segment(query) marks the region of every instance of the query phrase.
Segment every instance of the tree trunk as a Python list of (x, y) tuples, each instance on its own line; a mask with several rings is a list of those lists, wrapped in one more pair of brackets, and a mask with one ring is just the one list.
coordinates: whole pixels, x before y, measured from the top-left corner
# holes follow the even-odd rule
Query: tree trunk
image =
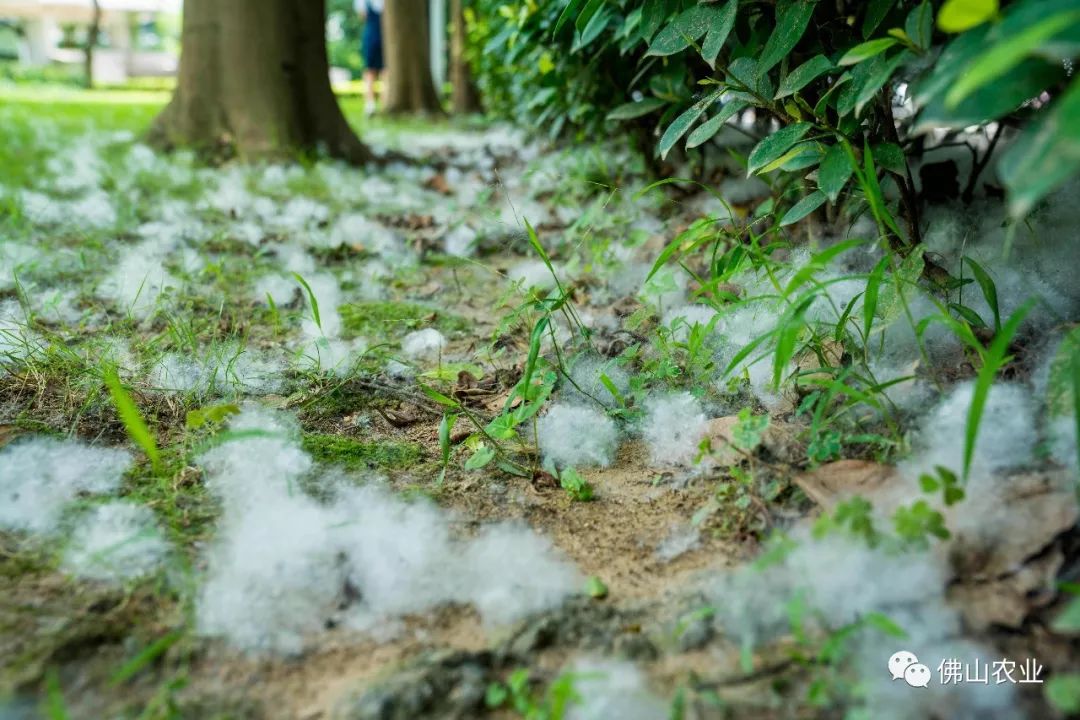
[(452, 107), (456, 114), (466, 114), (480, 112), (481, 108), (479, 95), (473, 82), (466, 55), (467, 42), (466, 33), (466, 25), (463, 6), (465, 0), (451, 0), (451, 18), (452, 26), (451, 49), (451, 59)]
[(85, 53), (85, 87), (91, 90), (94, 86), (93, 70), (94, 60), (94, 50), (99, 40), (100, 34), (101, 15), (102, 13), (99, 0), (93, 0), (92, 5), (92, 15), (91, 22), (88, 28)]
[(280, 157), (318, 149), (351, 162), (366, 162), (374, 157), (349, 126), (330, 87), (325, 35), (325, 0), (186, 0), (183, 13), (182, 50), (177, 86), (171, 102), (158, 117), (151, 138), (165, 146), (189, 145), (218, 153), (234, 153), (246, 158)]
[(387, 0), (383, 16), (387, 74), (384, 107), (387, 113), (441, 113), (441, 108), (431, 75), (429, 35), (427, 13), (427, 0)]

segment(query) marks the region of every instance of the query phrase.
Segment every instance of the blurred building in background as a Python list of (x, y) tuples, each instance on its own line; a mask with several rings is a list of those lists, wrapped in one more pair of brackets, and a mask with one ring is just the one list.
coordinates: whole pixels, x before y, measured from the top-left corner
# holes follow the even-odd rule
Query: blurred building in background
[[(93, 57), (94, 84), (119, 84), (135, 77), (174, 75), (177, 69), (179, 52), (178, 38), (182, 0), (98, 0), (99, 34)], [(24, 66), (42, 68), (58, 65), (82, 66), (85, 60), (85, 44), (96, 13), (94, 0), (0, 0), (0, 57), (17, 61)]]

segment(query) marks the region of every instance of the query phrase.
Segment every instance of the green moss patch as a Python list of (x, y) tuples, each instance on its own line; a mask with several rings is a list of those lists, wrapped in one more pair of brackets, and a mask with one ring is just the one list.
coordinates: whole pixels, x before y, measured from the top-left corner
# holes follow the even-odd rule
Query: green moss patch
[(375, 442), (365, 442), (330, 434), (306, 433), (303, 438), (303, 449), (311, 455), (317, 462), (341, 466), (349, 470), (376, 469), (389, 470), (409, 467), (419, 462), (424, 456), (423, 447), (414, 443), (399, 443), (383, 441)]
[(463, 331), (468, 328), (468, 324), (464, 319), (427, 306), (412, 303), (392, 301), (363, 301), (342, 306), (339, 309), (345, 328), (355, 334), (376, 337), (405, 332), (425, 327), (434, 327), (445, 333)]

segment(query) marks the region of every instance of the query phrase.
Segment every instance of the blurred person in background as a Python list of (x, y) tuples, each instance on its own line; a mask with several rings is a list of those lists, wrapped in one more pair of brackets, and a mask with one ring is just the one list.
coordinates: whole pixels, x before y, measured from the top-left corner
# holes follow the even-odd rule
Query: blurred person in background
[(381, 82), (382, 72), (384, 68), (382, 28), (382, 17), (385, 0), (355, 0), (354, 7), (365, 23), (362, 38), (362, 54), (365, 66), (364, 72), (365, 92), (365, 113), (369, 116), (375, 113), (377, 105), (376, 83)]

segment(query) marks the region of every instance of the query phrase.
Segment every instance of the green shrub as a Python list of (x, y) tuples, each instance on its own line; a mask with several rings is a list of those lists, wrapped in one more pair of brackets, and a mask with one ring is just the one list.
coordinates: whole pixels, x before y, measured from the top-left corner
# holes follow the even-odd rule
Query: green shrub
[[(1080, 11), (1071, 0), (1022, 0), (999, 7), (997, 0), (885, 0), (825, 2), (806, 0), (694, 2), (690, 0), (562, 0), (553, 3), (481, 1), (471, 25), (475, 71), (494, 111), (560, 133), (572, 129), (594, 133), (607, 122), (648, 122), (658, 139), (653, 150), (662, 157), (676, 149), (690, 150), (708, 143), (731, 117), (748, 109), (755, 110), (763, 136), (748, 157), (749, 174), (777, 173), (788, 192), (780, 224), (792, 223), (827, 203), (837, 203), (852, 196), (873, 212), (886, 233), (906, 242), (918, 243), (918, 204), (908, 162), (923, 151), (918, 135), (931, 127), (956, 130), (997, 121), (1024, 127), (1021, 137), (1010, 147), (999, 166), (1014, 216), (1026, 215), (1041, 198), (1080, 170), (1080, 84), (1072, 76), (1072, 63), (1080, 53)], [(906, 226), (891, 221), (883, 201), (896, 191)], [(915, 104), (913, 117), (896, 118), (893, 111), (900, 100)], [(974, 179), (963, 194), (970, 197)]]

